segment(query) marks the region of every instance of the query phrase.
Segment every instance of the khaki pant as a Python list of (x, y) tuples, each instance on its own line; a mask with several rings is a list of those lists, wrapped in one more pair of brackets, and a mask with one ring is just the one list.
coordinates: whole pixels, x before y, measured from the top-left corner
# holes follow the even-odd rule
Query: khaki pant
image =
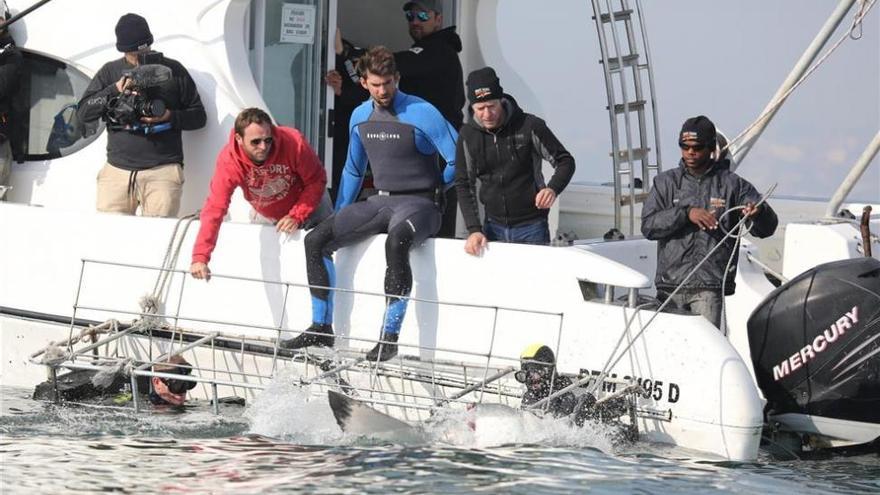
[(175, 163), (157, 166), (150, 169), (135, 171), (124, 170), (107, 163), (100, 171), (97, 177), (97, 211), (134, 215), (139, 205), (143, 216), (176, 217), (179, 209), (184, 179), (182, 166)]

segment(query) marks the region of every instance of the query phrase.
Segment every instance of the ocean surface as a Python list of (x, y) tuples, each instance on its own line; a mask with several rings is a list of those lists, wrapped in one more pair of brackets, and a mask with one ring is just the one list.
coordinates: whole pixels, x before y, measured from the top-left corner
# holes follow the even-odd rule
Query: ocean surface
[(190, 406), (183, 412), (156, 409), (136, 414), (131, 410), (58, 405), (30, 400), (31, 390), (0, 386), (0, 493), (83, 493), (106, 492), (131, 493), (502, 493), (535, 495), (548, 493), (758, 493), (765, 494), (838, 493), (880, 493), (880, 458), (877, 453), (806, 460), (780, 459), (764, 451), (754, 463), (712, 462), (701, 460), (696, 453), (642, 442), (617, 447), (606, 432), (574, 430), (558, 424), (498, 427), (485, 437), (454, 438), (437, 431), (405, 444), (349, 437), (338, 430), (326, 401), (307, 398), (298, 391), (276, 389), (246, 406), (224, 406), (218, 417), (204, 401)]

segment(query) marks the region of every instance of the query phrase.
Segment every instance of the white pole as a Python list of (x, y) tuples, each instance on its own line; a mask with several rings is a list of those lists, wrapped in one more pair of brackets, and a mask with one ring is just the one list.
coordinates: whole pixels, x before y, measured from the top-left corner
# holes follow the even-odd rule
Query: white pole
[[(856, 0), (842, 0), (823, 26), (812, 42), (805, 51), (785, 80), (760, 115), (768, 111), (776, 104), (778, 99), (784, 94), (804, 75), (839, 25)], [(743, 137), (741, 144), (736, 146), (732, 151), (733, 158), (731, 168), (735, 169), (743, 161), (750, 150), (781, 106), (777, 106), (764, 117), (761, 122)]]
[(825, 213), (826, 217), (836, 217), (839, 207), (866, 170), (880, 149), (880, 131), (879, 131), (872, 140), (854, 165), (829, 202)]

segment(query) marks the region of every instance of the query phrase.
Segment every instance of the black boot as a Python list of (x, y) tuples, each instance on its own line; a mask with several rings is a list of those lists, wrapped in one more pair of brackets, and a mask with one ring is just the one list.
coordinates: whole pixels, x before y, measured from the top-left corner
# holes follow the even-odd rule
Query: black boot
[(314, 323), (297, 337), (283, 340), (279, 343), (279, 347), (286, 349), (298, 349), (311, 346), (328, 347), (334, 347), (335, 339), (331, 324), (322, 324)]
[(366, 357), (367, 361), (379, 361), (384, 362), (396, 356), (398, 351), (398, 347), (396, 343), (398, 340), (399, 334), (391, 334), (383, 332), (380, 338), (381, 342), (377, 343), (373, 349), (367, 353)]

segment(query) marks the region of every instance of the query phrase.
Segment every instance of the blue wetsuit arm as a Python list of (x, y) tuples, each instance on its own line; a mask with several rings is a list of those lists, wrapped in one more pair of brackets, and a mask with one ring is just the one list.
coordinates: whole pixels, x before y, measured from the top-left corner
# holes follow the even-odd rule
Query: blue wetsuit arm
[(445, 161), (446, 165), (442, 173), (443, 181), (444, 185), (450, 185), (454, 181), (455, 171), (456, 142), (458, 138), (458, 134), (451, 124), (440, 115), (438, 111), (434, 110), (435, 115), (430, 115), (431, 118), (424, 119), (417, 128), (417, 135), (420, 134), (429, 142), (431, 147), (439, 153)]
[(446, 130), (442, 144), (438, 146), (438, 150), (445, 160), (446, 164), (443, 173), (443, 182), (448, 185), (452, 184), (455, 178), (456, 150), (456, 144), (458, 137), (458, 133), (449, 122), (444, 119)]
[(335, 211), (339, 211), (356, 200), (360, 191), (368, 161), (365, 149), (359, 135), (358, 126), (351, 126), (350, 131), (350, 138), (347, 159), (342, 174), (339, 191), (335, 207)]

